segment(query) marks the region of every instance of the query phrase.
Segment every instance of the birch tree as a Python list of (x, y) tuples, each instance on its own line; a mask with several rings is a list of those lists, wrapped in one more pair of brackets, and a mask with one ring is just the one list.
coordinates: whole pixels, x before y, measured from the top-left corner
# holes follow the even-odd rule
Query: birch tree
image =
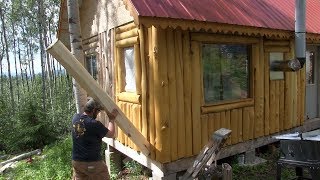
[(11, 102), (12, 110), (16, 109), (15, 108), (14, 99), (13, 87), (12, 82), (11, 71), (9, 55), (9, 44), (7, 38), (6, 32), (7, 30), (5, 24), (4, 13), (2, 7), (4, 6), (1, 6), (0, 9), (0, 16), (2, 24), (3, 37), (5, 45), (5, 49), (7, 62), (8, 68), (9, 87), (10, 93)]
[[(68, 11), (69, 29), (70, 36), (71, 50), (72, 54), (76, 57), (81, 64), (84, 65), (84, 54), (82, 46), (82, 42), (79, 13), (79, 9), (78, 0), (67, 0)], [(73, 80), (73, 84), (74, 94), (76, 102), (76, 106), (77, 110), (78, 113), (82, 113), (84, 110), (84, 106), (86, 102), (86, 93), (74, 79)]]

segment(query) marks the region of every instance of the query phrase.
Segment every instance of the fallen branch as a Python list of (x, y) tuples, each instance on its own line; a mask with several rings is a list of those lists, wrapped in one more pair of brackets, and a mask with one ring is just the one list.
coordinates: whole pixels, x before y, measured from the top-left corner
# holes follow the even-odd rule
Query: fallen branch
[(41, 150), (39, 149), (26, 153), (22, 154), (15, 157), (6, 161), (4, 161), (0, 163), (0, 167), (1, 167), (11, 162), (19, 161), (27, 158), (33, 155), (34, 155), (38, 154), (37, 155), (41, 154)]
[(6, 170), (10, 168), (14, 168), (16, 166), (17, 162), (18, 161), (13, 161), (15, 162), (10, 162), (5, 165), (4, 166), (0, 168), (0, 174), (3, 174), (5, 171)]

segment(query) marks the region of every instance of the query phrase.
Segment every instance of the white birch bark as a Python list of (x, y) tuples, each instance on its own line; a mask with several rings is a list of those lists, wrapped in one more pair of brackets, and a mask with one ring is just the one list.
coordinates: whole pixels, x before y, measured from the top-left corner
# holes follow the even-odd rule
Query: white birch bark
[[(79, 10), (78, 0), (67, 0), (68, 11), (69, 31), (70, 35), (71, 51), (72, 53), (83, 66), (84, 64), (84, 54), (82, 46), (81, 27), (80, 25)], [(73, 86), (74, 94), (76, 102), (77, 113), (82, 113), (86, 102), (86, 94), (85, 90), (81, 88), (79, 84), (73, 79)]]

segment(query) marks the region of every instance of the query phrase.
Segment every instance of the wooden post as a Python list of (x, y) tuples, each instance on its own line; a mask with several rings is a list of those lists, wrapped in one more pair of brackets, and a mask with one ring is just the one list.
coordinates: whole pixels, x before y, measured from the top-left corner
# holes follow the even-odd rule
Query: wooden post
[(106, 110), (111, 111), (114, 109), (118, 110), (119, 114), (116, 118), (116, 122), (119, 127), (127, 134), (138, 147), (142, 153), (148, 156), (150, 152), (149, 151), (150, 144), (146, 139), (133, 125), (121, 110), (112, 100), (102, 88), (98, 84), (88, 72), (77, 60), (64, 45), (61, 41), (58, 40), (47, 48), (47, 52), (48, 52), (57, 60), (61, 63), (64, 67), (77, 81), (88, 93), (91, 96), (95, 99), (99, 101)]

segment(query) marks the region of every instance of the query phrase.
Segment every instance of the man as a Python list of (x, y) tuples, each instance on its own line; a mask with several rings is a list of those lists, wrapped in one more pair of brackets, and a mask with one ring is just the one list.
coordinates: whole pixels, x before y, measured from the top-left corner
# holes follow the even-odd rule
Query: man
[(72, 133), (73, 146), (72, 153), (73, 180), (103, 180), (110, 179), (107, 166), (102, 160), (101, 156), (101, 152), (102, 138), (106, 136), (106, 137), (113, 138), (115, 130), (114, 123), (115, 118), (118, 114), (118, 111), (115, 109), (110, 113), (106, 111), (109, 118), (109, 122), (106, 128), (101, 122), (96, 120), (96, 118), (99, 113), (101, 109), (101, 105), (98, 102), (91, 98), (90, 97), (85, 105), (83, 114), (76, 114), (73, 118), (72, 122), (73, 126)]

